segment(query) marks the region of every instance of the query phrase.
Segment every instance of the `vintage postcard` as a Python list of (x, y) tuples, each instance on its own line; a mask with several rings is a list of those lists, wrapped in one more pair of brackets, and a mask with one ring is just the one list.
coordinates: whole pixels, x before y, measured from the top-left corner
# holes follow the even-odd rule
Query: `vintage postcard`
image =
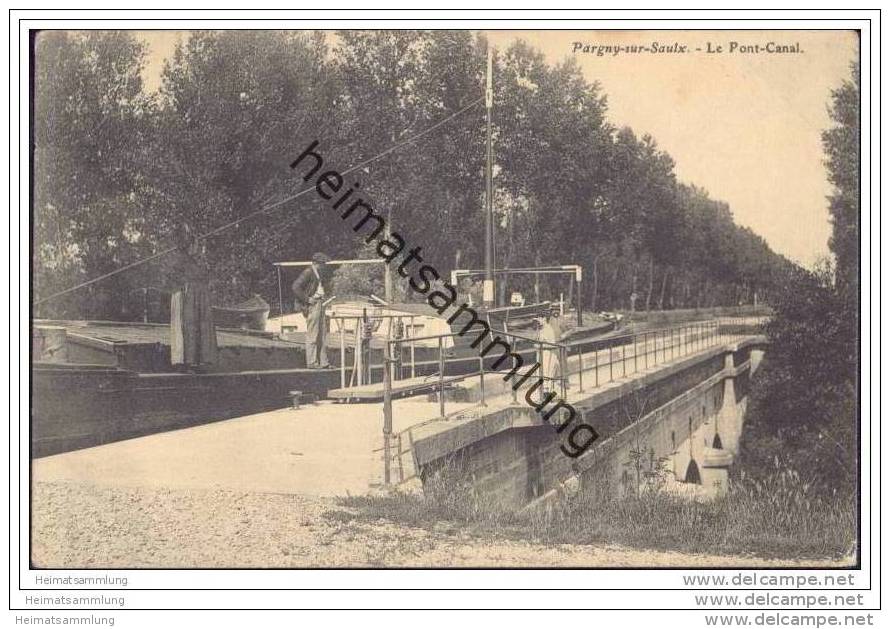
[[(863, 90), (869, 88), (870, 35), (859, 22), (775, 21), (752, 29), (743, 21), (645, 25), (586, 22), (382, 23), (152, 24), (120, 19), (108, 25), (72, 21), (27, 28), (30, 248), (30, 414), (22, 440), (28, 454), (26, 561), (39, 586), (59, 587), (75, 574), (100, 580), (67, 583), (101, 589), (105, 607), (121, 606), (141, 569), (291, 569), (510, 568), (576, 568), (607, 584), (610, 569), (733, 569), (742, 586), (827, 589), (862, 586), (871, 435), (862, 395), (864, 270), (863, 201)], [(819, 581), (746, 582), (748, 575), (815, 568)], [(708, 590), (709, 580), (676, 584)]]

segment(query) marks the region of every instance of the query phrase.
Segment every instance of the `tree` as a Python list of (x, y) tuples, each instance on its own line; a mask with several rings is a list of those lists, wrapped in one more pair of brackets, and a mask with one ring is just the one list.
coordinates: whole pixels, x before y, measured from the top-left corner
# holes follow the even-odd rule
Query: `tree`
[(341, 227), (330, 214), (318, 212), (318, 198), (313, 191), (266, 214), (250, 217), (257, 210), (311, 187), (288, 167), (295, 157), (316, 138), (326, 158), (340, 142), (336, 124), (337, 93), (322, 34), (287, 31), (217, 31), (192, 33), (178, 47), (164, 69), (159, 111), (151, 144), (144, 153), (143, 169), (151, 180), (153, 196), (149, 209), (157, 248), (167, 247), (186, 223), (197, 233), (205, 233), (219, 226), (247, 219), (209, 239), (208, 254), (214, 276), (213, 286), (217, 302), (240, 300), (252, 293), (260, 293), (269, 301), (278, 300), (272, 261), (310, 256), (316, 249), (340, 254), (348, 251), (333, 237)]
[[(339, 43), (333, 54), (344, 105), (340, 117), (352, 147), (350, 162), (360, 162), (386, 150), (447, 118), (481, 96), (481, 77), (484, 41), (466, 31), (351, 31), (338, 33)], [(483, 158), (482, 108), (467, 111), (444, 126), (371, 164), (358, 174), (366, 197), (387, 217), (387, 224), (407, 241), (423, 247), (423, 258), (444, 273), (454, 266), (455, 259), (476, 253), (479, 241), (478, 220), (481, 215), (483, 186), (482, 171)]]
[[(34, 164), (35, 295), (39, 299), (133, 261), (146, 253), (143, 219), (139, 209), (142, 198), (142, 174), (136, 166), (137, 147), (145, 141), (148, 120), (154, 109), (153, 99), (142, 92), (141, 72), (145, 47), (126, 31), (69, 33), (61, 31), (41, 32), (35, 39)], [(122, 316), (120, 300), (113, 297), (125, 294), (136, 279), (120, 277), (37, 308), (39, 316), (115, 318)]]
[(829, 179), (835, 189), (829, 198), (829, 207), (832, 223), (832, 234), (828, 244), (835, 257), (837, 283), (853, 307), (853, 311), (857, 310), (859, 282), (860, 202), (860, 72), (858, 63), (853, 63), (851, 77), (832, 93), (829, 111), (835, 126), (823, 132), (822, 137)]
[[(542, 54), (524, 42), (516, 42), (496, 59), (494, 116), (497, 212), (500, 216), (497, 240), (508, 244), (498, 252), (498, 264), (505, 266), (533, 266), (574, 263), (592, 266), (597, 244), (608, 241), (610, 235), (604, 197), (608, 185), (612, 128), (605, 122), (606, 102), (598, 84), (587, 83), (575, 62), (568, 61), (553, 67), (547, 65)], [(573, 260), (566, 259), (566, 251), (572, 252)]]
[[(159, 94), (145, 94), (139, 78), (144, 47), (127, 34), (46, 34), (37, 41), (37, 286), (42, 295), (170, 248), (186, 224), (198, 234), (229, 226), (206, 241), (216, 303), (240, 300), (254, 292), (278, 301), (272, 262), (322, 250), (339, 257), (356, 256), (364, 245), (288, 164), (315, 139), (327, 167), (341, 172), (400, 145), (352, 174), (347, 184), (360, 180), (362, 195), (411, 246), (422, 246), (424, 260), (446, 275), (451, 269), (483, 266), (485, 118), (481, 102), (487, 43), (484, 36), (465, 31), (343, 31), (330, 49), (322, 33), (259, 31), (195, 31), (185, 37), (166, 64)], [(673, 160), (652, 138), (606, 122), (607, 100), (598, 83), (586, 80), (574, 60), (549, 65), (541, 52), (520, 41), (495, 54), (495, 99), (493, 115), (496, 265), (505, 267), (579, 263), (596, 288), (585, 292), (588, 306), (627, 308), (631, 291), (639, 293), (638, 308), (730, 305), (769, 293), (789, 264), (751, 233), (734, 225), (730, 208), (698, 188), (677, 183)], [(158, 283), (156, 276), (166, 270), (163, 263), (138, 266), (45, 311), (56, 315), (126, 317), (119, 304), (102, 303), (99, 294), (118, 295)], [(514, 278), (514, 289), (529, 289), (531, 278)], [(279, 208), (256, 215), (257, 210), (288, 198)], [(406, 141), (446, 120), (427, 135)]]

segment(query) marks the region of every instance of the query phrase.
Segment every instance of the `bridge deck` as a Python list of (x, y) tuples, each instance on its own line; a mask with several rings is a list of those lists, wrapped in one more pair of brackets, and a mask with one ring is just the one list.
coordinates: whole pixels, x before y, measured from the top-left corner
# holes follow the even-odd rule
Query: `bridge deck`
[[(33, 479), (38, 482), (73, 482), (106, 486), (205, 489), (221, 488), (248, 491), (316, 495), (366, 494), (370, 485), (382, 482), (381, 454), (373, 451), (380, 447), (382, 414), (379, 406), (348, 405), (323, 402), (295, 409), (283, 409), (104, 445), (33, 460)], [(396, 401), (395, 430), (404, 430), (410, 425), (427, 421), (438, 416), (438, 404), (411, 400)]]
[[(382, 401), (384, 396), (384, 385), (381, 381), (365, 385), (333, 389), (328, 391), (327, 396), (332, 399), (339, 400), (366, 401)], [(393, 381), (391, 389), (393, 396), (400, 396), (412, 392), (416, 394), (423, 392), (436, 390), (439, 385), (438, 375), (429, 375)], [(443, 381), (447, 387), (456, 382), (464, 380), (467, 376), (444, 376)]]
[[(347, 405), (328, 401), (295, 409), (283, 409), (114, 443), (33, 460), (34, 481), (61, 481), (98, 485), (185, 488), (218, 488), (277, 493), (320, 495), (361, 494), (382, 481), (382, 404)], [(446, 411), (453, 416), (447, 420), (439, 420), (439, 403), (413, 398), (394, 401), (394, 433), (423, 425), (422, 433), (439, 432), (514, 404), (508, 387), (497, 388), (486, 383), (491, 389), (484, 408), (473, 402), (448, 402)], [(616, 373), (616, 364), (611, 365), (615, 381), (606, 383), (606, 366), (599, 366), (602, 389), (656, 370), (643, 367), (643, 352), (671, 350), (657, 341), (653, 347), (637, 346), (636, 370), (632, 353), (622, 354), (624, 370)], [(594, 389), (593, 371), (584, 372), (585, 392)], [(694, 351), (677, 357), (678, 362), (698, 353)], [(667, 360), (656, 369), (666, 368), (675, 361)], [(577, 374), (569, 378), (573, 389), (577, 384)], [(701, 354), (713, 350), (702, 347)], [(488, 377), (501, 379), (497, 373)]]

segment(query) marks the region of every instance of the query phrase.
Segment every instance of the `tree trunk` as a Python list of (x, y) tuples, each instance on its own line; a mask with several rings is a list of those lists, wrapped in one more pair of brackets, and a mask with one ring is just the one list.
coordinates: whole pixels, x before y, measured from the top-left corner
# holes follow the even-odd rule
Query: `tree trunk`
[[(507, 220), (507, 246), (503, 261), (499, 268), (511, 268), (512, 262), (514, 255), (514, 239), (512, 214), (509, 214)], [(508, 278), (511, 276), (505, 275), (495, 276), (498, 297), (495, 302), (495, 306), (509, 305), (507, 300)], [(495, 260), (494, 265), (496, 269), (499, 266)]]
[(658, 302), (658, 310), (664, 310), (664, 304), (665, 292), (669, 273), (669, 269), (665, 269), (663, 277), (660, 295)]
[[(384, 282), (384, 297), (386, 301), (391, 303), (394, 301), (393, 278), (389, 264), (383, 264)], [(390, 236), (391, 232), (391, 228), (394, 212), (391, 205), (388, 211), (387, 220), (385, 228), (385, 236), (387, 240), (391, 240)]]
[(613, 276), (607, 289), (609, 299), (608, 303), (608, 307), (610, 307), (614, 304), (615, 288), (620, 272), (621, 266), (616, 259)]
[(651, 303), (651, 299), (654, 286), (654, 259), (650, 257), (649, 270), (649, 281), (646, 300), (645, 309), (648, 312), (650, 309)]
[(706, 279), (704, 285), (700, 287), (696, 302), (696, 307), (697, 309), (702, 307), (703, 301), (706, 297), (709, 291), (709, 280)]
[(597, 300), (598, 282), (598, 256), (594, 257), (592, 273), (592, 284), (591, 309), (595, 314), (596, 310)]
[[(636, 264), (632, 264), (632, 279), (631, 296), (635, 296), (637, 287), (637, 279)], [(636, 306), (635, 301), (632, 297), (630, 300), (631, 309), (630, 307), (631, 313), (635, 312)]]

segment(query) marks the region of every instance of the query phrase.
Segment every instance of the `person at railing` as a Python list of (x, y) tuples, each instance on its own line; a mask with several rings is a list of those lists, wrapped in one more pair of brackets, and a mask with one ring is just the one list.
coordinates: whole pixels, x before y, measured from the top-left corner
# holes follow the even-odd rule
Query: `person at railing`
[(544, 388), (542, 393), (545, 397), (547, 392), (556, 390), (558, 381), (561, 376), (560, 353), (559, 348), (549, 344), (559, 344), (562, 340), (562, 333), (560, 317), (560, 310), (558, 304), (552, 304), (540, 320), (540, 326), (538, 336), (539, 340), (543, 342), (541, 357), (542, 376), (544, 380)]
[(292, 285), (292, 289), (295, 297), (295, 308), (304, 314), (307, 325), (305, 340), (306, 366), (311, 369), (321, 369), (330, 367), (326, 349), (326, 343), (327, 323), (324, 310), (325, 299), (330, 295), (329, 275), (325, 267), (330, 258), (322, 253), (315, 253), (312, 257), (311, 266), (302, 272)]

